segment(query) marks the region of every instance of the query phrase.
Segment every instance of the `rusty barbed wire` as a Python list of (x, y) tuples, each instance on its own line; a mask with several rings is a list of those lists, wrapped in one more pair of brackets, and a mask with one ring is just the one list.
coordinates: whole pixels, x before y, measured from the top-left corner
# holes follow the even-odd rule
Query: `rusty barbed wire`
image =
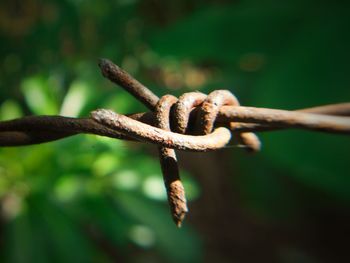
[[(187, 204), (184, 187), (181, 181), (179, 174), (179, 169), (177, 161), (176, 153), (174, 149), (161, 146), (159, 148), (159, 157), (169, 203), (173, 218), (179, 228), (185, 216), (188, 211)], [(178, 100), (177, 98), (171, 95), (164, 95), (158, 102), (155, 110), (157, 126), (162, 129), (169, 131), (171, 131), (170, 122), (170, 114), (171, 108)]]
[(83, 133), (100, 135), (118, 139), (153, 143), (158, 145), (160, 162), (171, 212), (174, 222), (180, 227), (185, 216), (188, 211), (184, 188), (180, 178), (175, 149), (191, 151), (210, 151), (222, 148), (228, 144), (232, 136), (249, 151), (255, 152), (260, 150), (261, 144), (254, 132), (267, 131), (290, 128), (297, 128), (350, 135), (350, 103), (345, 103), (322, 106), (293, 111), (240, 106), (238, 99), (230, 92), (226, 90), (215, 90), (208, 95), (198, 92), (188, 92), (177, 98), (171, 95), (166, 95), (160, 98), (126, 72), (107, 59), (101, 59), (99, 65), (103, 76), (125, 89), (148, 108), (150, 112), (127, 115), (120, 115), (110, 110), (102, 109), (92, 111), (90, 118), (72, 118), (60, 116), (28, 116), (18, 119), (0, 122), (0, 146), (17, 146), (35, 144), (52, 141)]

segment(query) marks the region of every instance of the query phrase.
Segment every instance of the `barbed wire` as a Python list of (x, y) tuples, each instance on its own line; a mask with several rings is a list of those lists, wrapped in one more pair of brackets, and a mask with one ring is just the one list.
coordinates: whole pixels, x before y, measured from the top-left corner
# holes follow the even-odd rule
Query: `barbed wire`
[(16, 146), (36, 144), (52, 141), (83, 133), (100, 135), (123, 140), (132, 140), (142, 142), (149, 142), (158, 145), (160, 162), (172, 216), (176, 224), (180, 227), (188, 210), (184, 188), (180, 178), (175, 149), (189, 151), (212, 151), (225, 147), (230, 141), (232, 137), (236, 137), (236, 142), (250, 152), (256, 152), (260, 150), (261, 146), (260, 140), (254, 132), (270, 131), (280, 129), (294, 128), (350, 135), (350, 103), (342, 103), (291, 111), (283, 110), (240, 106), (238, 99), (228, 90), (216, 90), (207, 95), (200, 92), (188, 92), (177, 98), (171, 95), (166, 95), (160, 98), (126, 72), (107, 59), (101, 59), (99, 65), (103, 76), (125, 89), (148, 108), (150, 112), (122, 115), (106, 109), (99, 109), (92, 111), (90, 117), (84, 118), (74, 118), (59, 116), (28, 116), (18, 119), (0, 122), (0, 146)]

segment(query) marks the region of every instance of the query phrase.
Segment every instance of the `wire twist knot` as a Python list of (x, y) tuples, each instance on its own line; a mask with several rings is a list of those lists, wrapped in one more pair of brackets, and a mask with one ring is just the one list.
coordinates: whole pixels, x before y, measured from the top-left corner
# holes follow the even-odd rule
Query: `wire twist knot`
[(108, 60), (102, 59), (99, 64), (103, 75), (129, 92), (148, 108), (150, 112), (127, 115), (120, 115), (110, 110), (100, 109), (91, 112), (91, 118), (72, 118), (60, 116), (28, 116), (18, 119), (0, 122), (0, 146), (17, 146), (42, 143), (56, 140), (81, 133), (94, 134), (120, 139), (141, 141), (157, 144), (159, 153), (160, 162), (172, 216), (177, 226), (181, 226), (188, 209), (185, 195), (185, 191), (180, 178), (178, 164), (175, 150), (200, 151), (210, 151), (220, 149), (226, 146), (233, 136), (235, 142), (251, 152), (259, 151), (262, 144), (254, 132), (290, 128), (299, 128), (332, 133), (350, 135), (350, 103), (342, 103), (292, 111), (273, 109), (240, 106), (239, 101), (229, 90), (215, 90), (208, 95), (198, 92), (192, 92), (186, 93), (177, 98), (171, 95), (166, 95), (160, 98), (126, 72)]

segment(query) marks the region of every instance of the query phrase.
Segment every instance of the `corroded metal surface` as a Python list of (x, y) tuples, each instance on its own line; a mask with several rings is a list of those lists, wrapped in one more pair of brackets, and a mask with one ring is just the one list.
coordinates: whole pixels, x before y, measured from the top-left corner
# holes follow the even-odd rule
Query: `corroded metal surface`
[(260, 150), (260, 141), (254, 132), (293, 128), (307, 129), (317, 131), (350, 135), (350, 103), (343, 103), (290, 111), (263, 108), (245, 107), (240, 105), (238, 99), (228, 90), (218, 90), (211, 92), (208, 96), (199, 92), (186, 93), (178, 98), (171, 95), (167, 95), (160, 98), (126, 72), (108, 60), (102, 59), (99, 64), (103, 76), (122, 87), (152, 111), (128, 115), (120, 115), (110, 110), (102, 109), (91, 111), (91, 118), (71, 118), (60, 116), (29, 116), (14, 120), (0, 122), (0, 146), (17, 146), (42, 143), (56, 140), (83, 133), (99, 135), (119, 139), (153, 143), (158, 145), (160, 161), (172, 216), (177, 226), (180, 226), (188, 210), (185, 195), (185, 190), (180, 179), (175, 149), (189, 151), (211, 151), (220, 149), (226, 146), (231, 139), (231, 135), (236, 139), (236, 143), (241, 144), (247, 149), (254, 152)]

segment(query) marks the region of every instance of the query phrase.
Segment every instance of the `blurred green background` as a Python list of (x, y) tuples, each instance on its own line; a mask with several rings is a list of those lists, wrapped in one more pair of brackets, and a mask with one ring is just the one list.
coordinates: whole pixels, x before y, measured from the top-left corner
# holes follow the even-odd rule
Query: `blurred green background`
[[(262, 134), (263, 151), (253, 156), (237, 148), (227, 148), (214, 153), (180, 153), (179, 157), (185, 186), (188, 193), (190, 212), (182, 229), (176, 229), (169, 214), (155, 147), (94, 136), (81, 135), (42, 145), (0, 149), (0, 262), (339, 262), (349, 262), (350, 210), (350, 137), (300, 131), (280, 131)], [(86, 116), (96, 108), (110, 108), (120, 113), (128, 113), (146, 110), (135, 99), (103, 78), (97, 66), (98, 57), (109, 58), (129, 72), (159, 95), (170, 93), (178, 95), (195, 89), (207, 93), (215, 89), (230, 89), (244, 105), (287, 109), (294, 109), (338, 102), (350, 101), (350, 6), (346, 1), (196, 0), (165, 1), (157, 0), (46, 0), (2, 0), (0, 6), (0, 119), (5, 120), (27, 115), (56, 114), (68, 116)]]

